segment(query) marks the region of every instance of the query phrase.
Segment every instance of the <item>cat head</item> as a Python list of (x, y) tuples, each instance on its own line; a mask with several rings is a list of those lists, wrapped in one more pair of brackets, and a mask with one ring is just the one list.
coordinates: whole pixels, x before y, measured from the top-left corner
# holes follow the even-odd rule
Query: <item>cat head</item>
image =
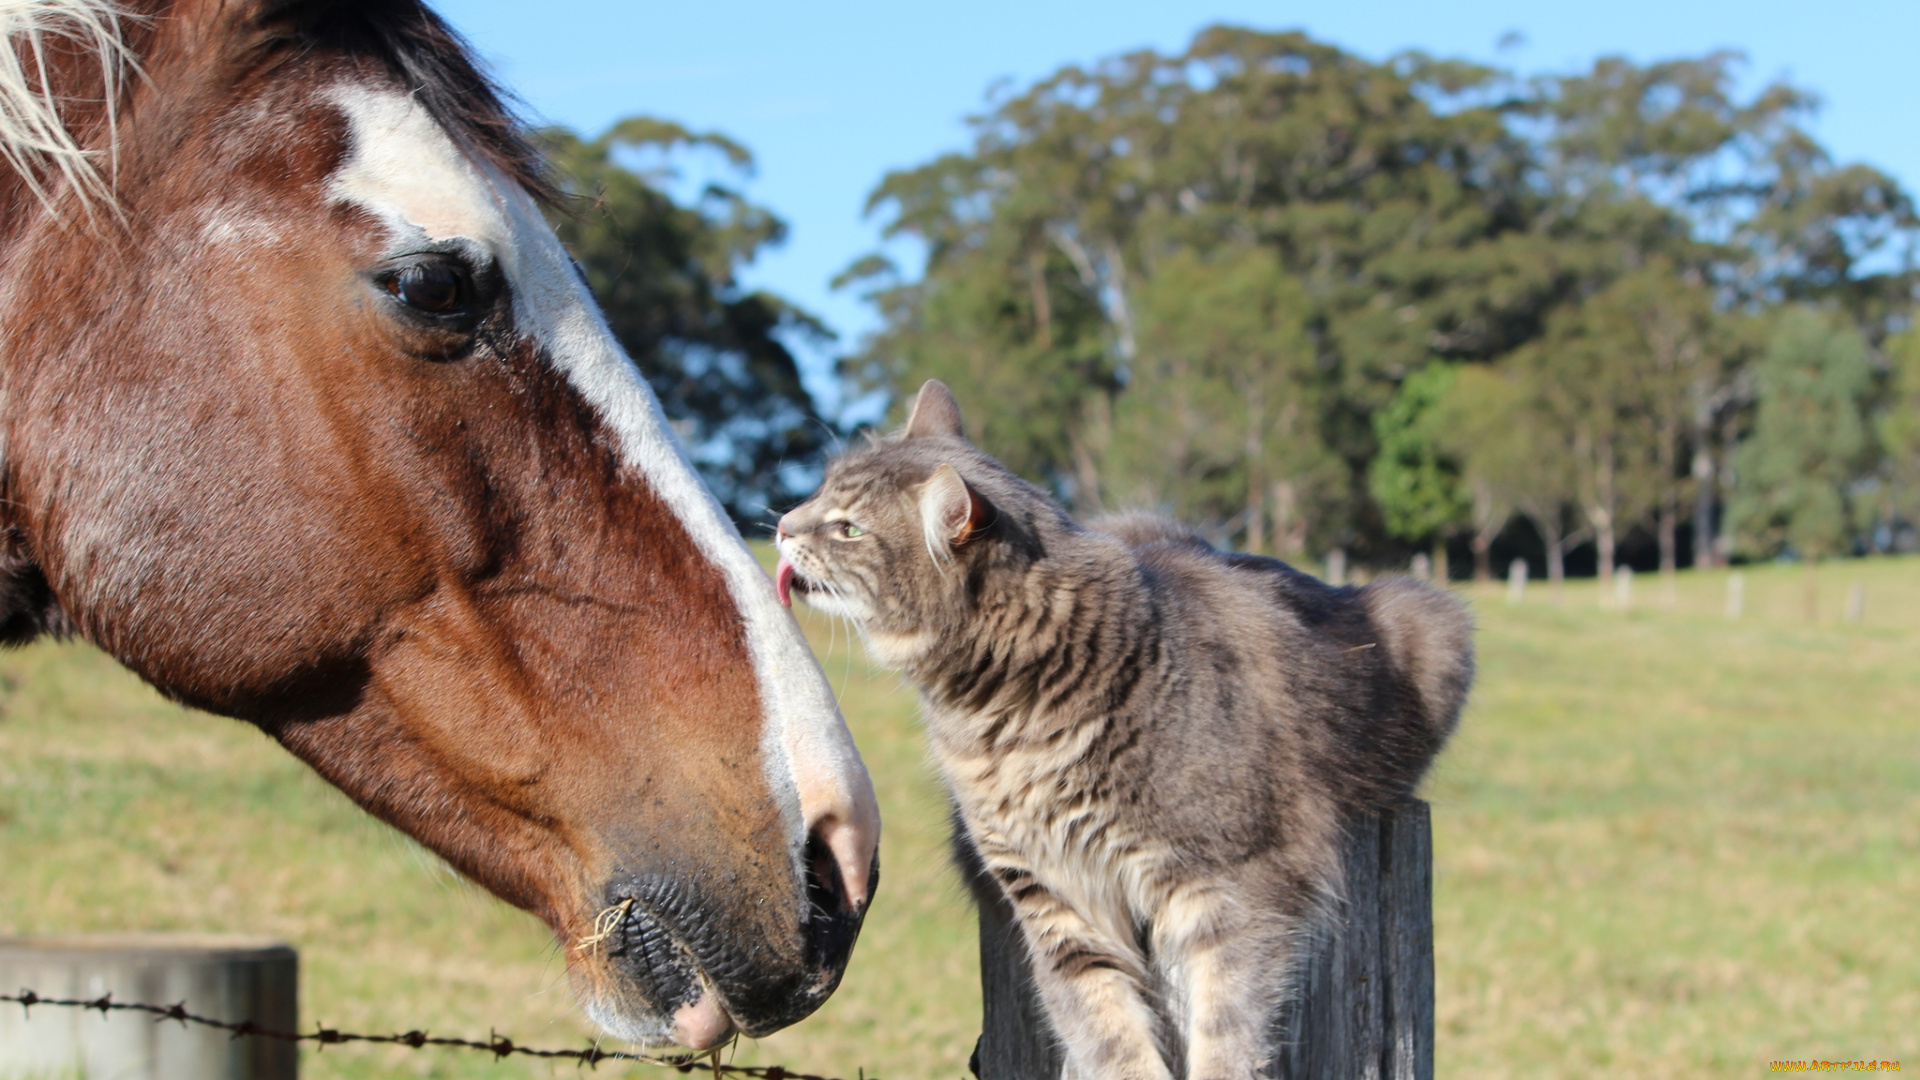
[(796, 593), (819, 610), (848, 617), (861, 627), (883, 662), (902, 663), (970, 615), (977, 597), (979, 571), (993, 562), (1032, 556), (1041, 527), (1065, 520), (1048, 499), (967, 442), (958, 404), (945, 384), (931, 380), (922, 387), (905, 428), (831, 461), (819, 491), (782, 518), (775, 536), (781, 556), (777, 579), (783, 600)]

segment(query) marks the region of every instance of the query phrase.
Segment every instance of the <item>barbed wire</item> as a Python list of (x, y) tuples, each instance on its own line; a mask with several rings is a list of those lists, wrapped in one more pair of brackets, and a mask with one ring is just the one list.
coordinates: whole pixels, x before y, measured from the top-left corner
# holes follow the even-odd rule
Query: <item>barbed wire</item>
[[(346, 1032), (317, 1025), (314, 1031), (306, 1033), (276, 1031), (249, 1020), (229, 1022), (188, 1012), (184, 1001), (170, 1005), (114, 1001), (110, 992), (96, 999), (48, 998), (24, 987), (16, 994), (0, 994), (0, 1003), (20, 1004), (29, 1015), (34, 1006), (64, 1007), (99, 1011), (103, 1016), (112, 1011), (138, 1012), (152, 1015), (156, 1023), (173, 1020), (184, 1026), (196, 1025), (230, 1032), (233, 1039), (247, 1037), (294, 1043), (313, 1043), (321, 1047), (352, 1043), (399, 1045), (415, 1049), (438, 1047), (483, 1051), (493, 1054), (496, 1060), (512, 1056), (575, 1060), (595, 1068), (601, 1061), (629, 1061), (670, 1068), (683, 1073), (706, 1071), (718, 1077), (735, 1076), (757, 1080), (839, 1080), (835, 1078), (790, 1070), (782, 1066), (738, 1066), (721, 1063), (718, 1050), (694, 1056), (659, 1056), (630, 1052), (603, 1050), (594, 1044), (582, 1049), (542, 1049), (524, 1046), (491, 1030), (487, 1041), (428, 1035), (423, 1029), (384, 1035)], [(861, 1080), (878, 1080), (861, 1070)]]

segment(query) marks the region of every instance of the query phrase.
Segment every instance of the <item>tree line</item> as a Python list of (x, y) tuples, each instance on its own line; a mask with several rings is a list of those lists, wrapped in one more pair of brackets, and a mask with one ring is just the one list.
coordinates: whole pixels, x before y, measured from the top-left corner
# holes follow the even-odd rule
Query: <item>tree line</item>
[(1084, 511), (1119, 505), (1160, 506), (1244, 548), (1296, 558), (1342, 548), (1379, 562), (1429, 544), (1466, 546), (1483, 576), (1496, 538), (1525, 522), (1555, 577), (1569, 548), (1591, 541), (1604, 576), (1629, 531), (1652, 534), (1662, 566), (1889, 546), (1916, 520), (1915, 208), (1906, 191), (1871, 166), (1835, 163), (1807, 131), (1813, 95), (1782, 82), (1740, 95), (1735, 53), (1644, 65), (1609, 57), (1578, 73), (1532, 77), (1411, 52), (1376, 64), (1300, 34), (1213, 27), (1176, 56), (1144, 51), (1061, 72), (997, 99), (974, 122), (972, 148), (885, 177), (869, 201), (891, 234), (924, 246), (925, 270), (909, 277), (878, 256), (853, 267), (886, 324), (849, 365), (854, 376), (908, 386), (929, 375), (950, 381), (979, 420), (983, 444)]
[[(840, 277), (876, 305), (882, 327), (841, 362), (843, 379), (900, 393), (938, 376), (960, 393), (981, 445), (1079, 510), (1159, 507), (1242, 549), (1301, 559), (1333, 553), (1385, 566), (1427, 547), (1470, 554), (1476, 575), (1488, 575), (1496, 546), (1535, 554), (1555, 579), (1578, 547), (1608, 576), (1629, 537), (1655, 550), (1661, 566), (1914, 547), (1920, 515), (1920, 334), (1914, 328), (1920, 222), (1909, 194), (1878, 169), (1836, 162), (1808, 132), (1815, 96), (1782, 81), (1742, 94), (1736, 53), (1641, 65), (1608, 57), (1577, 73), (1531, 76), (1413, 52), (1373, 62), (1303, 35), (1218, 26), (1201, 32), (1183, 53), (1134, 52), (999, 93), (973, 122), (971, 147), (884, 177), (868, 200), (891, 238), (912, 241), (925, 261), (905, 271), (875, 254)], [(781, 234), (778, 219), (724, 190), (683, 208), (613, 159), (623, 139), (705, 144), (747, 162), (733, 144), (645, 120), (591, 142), (563, 135), (557, 160), (605, 212), (560, 226), (622, 334), (739, 515), (789, 497), (768, 469), (817, 455), (834, 433), (812, 413), (781, 334), (825, 331), (788, 303), (733, 287), (735, 268)]]

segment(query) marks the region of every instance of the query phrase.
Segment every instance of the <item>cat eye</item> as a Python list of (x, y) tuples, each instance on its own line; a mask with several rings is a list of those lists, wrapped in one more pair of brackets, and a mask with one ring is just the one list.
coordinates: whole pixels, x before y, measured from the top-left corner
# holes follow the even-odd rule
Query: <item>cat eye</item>
[(847, 539), (851, 539), (858, 538), (866, 534), (866, 530), (848, 521), (843, 521), (839, 523), (842, 536)]

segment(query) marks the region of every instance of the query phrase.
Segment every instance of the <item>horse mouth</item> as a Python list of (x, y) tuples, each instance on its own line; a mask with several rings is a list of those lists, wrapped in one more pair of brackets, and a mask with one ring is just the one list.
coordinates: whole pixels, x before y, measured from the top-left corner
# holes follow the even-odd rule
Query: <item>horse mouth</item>
[(588, 977), (603, 983), (595, 994), (581, 996), (591, 1018), (610, 1035), (637, 1044), (658, 1048), (674, 1045), (693, 1050), (707, 1049), (729, 1036), (739, 1026), (691, 945), (651, 904), (634, 894), (653, 891), (638, 887), (599, 912), (594, 921), (594, 931), (573, 946), (604, 974)]
[(697, 1050), (709, 1049), (738, 1031), (757, 1038), (795, 1023), (815, 1011), (838, 986), (865, 916), (865, 904), (851, 904), (825, 845), (810, 840), (805, 899), (792, 949), (777, 960), (768, 950), (731, 945), (740, 935), (726, 933), (700, 914), (709, 908), (688, 890), (664, 879), (630, 878), (609, 890), (610, 906), (602, 911), (588, 949), (596, 950), (613, 985), (591, 1013), (600, 1026), (616, 1037), (654, 1046), (674, 1044)]

